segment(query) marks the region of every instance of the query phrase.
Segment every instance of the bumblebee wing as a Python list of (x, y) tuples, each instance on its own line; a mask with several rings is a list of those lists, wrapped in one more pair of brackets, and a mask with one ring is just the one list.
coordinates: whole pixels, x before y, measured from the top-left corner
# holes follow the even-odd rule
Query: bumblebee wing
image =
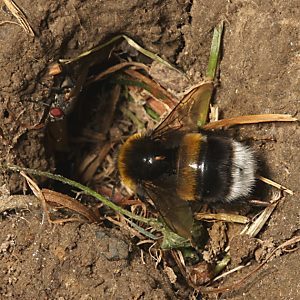
[[(207, 106), (207, 102), (206, 99), (209, 98), (209, 101), (213, 90), (213, 82), (206, 82), (195, 88), (184, 97), (175, 107), (171, 112), (154, 130), (151, 135), (151, 136), (155, 138), (159, 138), (171, 131), (175, 130), (188, 131), (197, 130), (197, 123), (205, 106)], [(207, 113), (205, 111), (205, 116)]]
[(160, 187), (152, 183), (148, 182), (144, 184), (144, 189), (147, 195), (154, 203), (158, 211), (165, 222), (169, 226), (171, 230), (175, 232), (179, 235), (186, 238), (191, 240), (192, 236), (192, 229), (194, 221), (193, 216), (192, 210), (188, 202), (183, 200), (179, 198), (174, 189)]

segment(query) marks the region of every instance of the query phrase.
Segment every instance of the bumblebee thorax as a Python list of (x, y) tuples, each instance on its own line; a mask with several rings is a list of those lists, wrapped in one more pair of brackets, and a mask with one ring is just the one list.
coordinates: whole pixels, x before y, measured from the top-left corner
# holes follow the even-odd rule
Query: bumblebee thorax
[(118, 161), (118, 166), (121, 178), (125, 185), (136, 191), (136, 185), (143, 181), (152, 181), (158, 178), (167, 172), (171, 168), (170, 163), (170, 151), (158, 140), (153, 140), (150, 136), (144, 135), (136, 134), (127, 139), (127, 140), (121, 148), (120, 151)]

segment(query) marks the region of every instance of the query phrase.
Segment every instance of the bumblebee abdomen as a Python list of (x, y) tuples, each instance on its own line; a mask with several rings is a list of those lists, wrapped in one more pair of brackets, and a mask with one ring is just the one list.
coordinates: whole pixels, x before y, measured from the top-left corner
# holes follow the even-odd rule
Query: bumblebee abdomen
[(177, 193), (181, 199), (188, 201), (199, 200), (203, 200), (207, 202), (226, 201), (231, 201), (246, 196), (250, 193), (255, 182), (255, 171), (256, 167), (253, 153), (249, 148), (240, 143), (228, 138), (211, 134), (208, 135), (199, 133), (188, 133), (183, 137), (178, 150), (177, 173), (177, 183), (176, 185)]
[(178, 152), (177, 167), (177, 185), (176, 187), (177, 193), (182, 200), (189, 201), (196, 200), (200, 195), (199, 188), (202, 184), (201, 181), (205, 167), (206, 140), (206, 137), (199, 133), (188, 133), (183, 136), (180, 144)]
[(221, 137), (213, 136), (209, 136), (199, 133), (187, 133), (182, 139), (178, 152), (178, 157), (177, 188), (177, 192), (181, 199), (188, 201), (199, 200), (212, 201), (216, 201), (223, 197), (225, 197), (229, 192), (231, 181), (231, 171), (232, 153), (231, 140)]

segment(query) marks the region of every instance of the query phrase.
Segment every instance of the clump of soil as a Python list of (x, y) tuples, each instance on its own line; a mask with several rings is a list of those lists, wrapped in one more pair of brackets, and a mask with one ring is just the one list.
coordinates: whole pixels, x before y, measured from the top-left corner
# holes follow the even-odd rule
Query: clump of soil
[(143, 261), (140, 253), (130, 241), (126, 235), (118, 230), (106, 230), (96, 225), (73, 223), (53, 226), (46, 222), (42, 222), (41, 216), (33, 213), (29, 216), (21, 215), (3, 220), (0, 225), (2, 234), (0, 247), (1, 267), (1, 294), (4, 299), (38, 299), (45, 298), (68, 299), (103, 299), (108, 297), (115, 299), (164, 299), (171, 298), (174, 293), (169, 282), (153, 264), (148, 257)]

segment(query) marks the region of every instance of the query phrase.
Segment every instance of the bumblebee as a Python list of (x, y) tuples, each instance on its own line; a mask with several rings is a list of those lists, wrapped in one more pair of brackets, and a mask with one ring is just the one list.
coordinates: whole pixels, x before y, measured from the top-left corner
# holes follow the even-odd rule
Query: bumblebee
[(232, 139), (199, 129), (197, 123), (201, 106), (201, 95), (211, 95), (213, 87), (212, 82), (207, 82), (191, 92), (179, 102), (171, 112), (155, 129), (144, 134), (133, 134), (121, 147), (118, 158), (118, 168), (122, 182), (133, 191), (142, 197), (150, 198), (167, 225), (175, 232), (181, 236), (190, 239), (193, 225), (193, 207), (195, 203), (229, 202), (246, 197), (250, 194), (255, 184), (256, 163), (253, 151), (248, 147)]

